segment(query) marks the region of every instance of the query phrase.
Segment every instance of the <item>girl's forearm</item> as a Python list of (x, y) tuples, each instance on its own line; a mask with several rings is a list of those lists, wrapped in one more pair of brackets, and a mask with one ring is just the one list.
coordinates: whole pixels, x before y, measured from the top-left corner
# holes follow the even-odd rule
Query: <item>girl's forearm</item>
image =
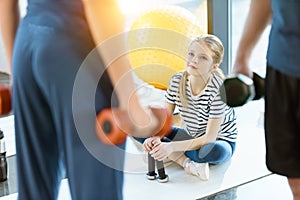
[(173, 147), (172, 147), (174, 151), (180, 151), (195, 150), (199, 149), (206, 144), (207, 144), (216, 140), (217, 138), (218, 132), (220, 128), (220, 126), (223, 120), (224, 115), (223, 117), (217, 118), (213, 118), (209, 119), (207, 126), (206, 133), (203, 135), (197, 138), (188, 140), (180, 141), (176, 141), (172, 142)]
[(203, 136), (195, 139), (186, 140), (182, 141), (177, 141), (171, 142), (172, 147), (173, 151), (177, 152), (178, 151), (182, 151), (195, 150), (200, 149), (205, 143), (206, 145), (206, 138), (207, 137)]

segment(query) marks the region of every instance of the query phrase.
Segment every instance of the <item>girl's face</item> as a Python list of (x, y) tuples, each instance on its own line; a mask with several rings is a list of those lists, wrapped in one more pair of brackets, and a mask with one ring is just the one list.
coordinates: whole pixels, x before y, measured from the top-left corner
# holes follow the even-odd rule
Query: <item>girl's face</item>
[(213, 53), (207, 46), (204, 42), (193, 42), (190, 46), (188, 52), (186, 60), (186, 64), (187, 72), (191, 75), (197, 76), (202, 75), (208, 75), (214, 67), (212, 55), (213, 55)]

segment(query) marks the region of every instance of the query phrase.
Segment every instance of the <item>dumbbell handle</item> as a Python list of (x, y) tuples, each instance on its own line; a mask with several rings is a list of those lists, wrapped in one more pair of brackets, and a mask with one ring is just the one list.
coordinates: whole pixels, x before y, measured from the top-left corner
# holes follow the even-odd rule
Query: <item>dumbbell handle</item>
[[(96, 133), (99, 139), (104, 143), (110, 145), (114, 145), (123, 143), (126, 139), (127, 135), (132, 134), (133, 130), (133, 125), (127, 112), (126, 111), (122, 111), (117, 108), (108, 108), (103, 110), (96, 116)], [(172, 117), (170, 113), (164, 108), (157, 108), (149, 107), (155, 116), (159, 118), (160, 126), (158, 130), (153, 135), (162, 137), (170, 133), (171, 129), (172, 121)]]
[(0, 116), (2, 115), (6, 115), (10, 113), (12, 109), (11, 91), (11, 88), (6, 86), (7, 85), (1, 84), (0, 85)]
[(255, 95), (253, 99), (253, 100), (257, 100), (264, 96), (265, 94), (265, 79), (264, 79), (257, 74), (258, 73), (253, 73), (253, 82), (255, 90)]

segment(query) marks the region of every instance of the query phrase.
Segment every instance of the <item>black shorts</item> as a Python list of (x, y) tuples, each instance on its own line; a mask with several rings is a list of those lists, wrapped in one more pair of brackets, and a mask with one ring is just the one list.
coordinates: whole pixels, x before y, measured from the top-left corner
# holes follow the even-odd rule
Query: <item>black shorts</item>
[(266, 163), (269, 170), (275, 173), (289, 177), (300, 177), (300, 79), (283, 74), (269, 66), (267, 67), (266, 83), (265, 110), (265, 122), (266, 144)]

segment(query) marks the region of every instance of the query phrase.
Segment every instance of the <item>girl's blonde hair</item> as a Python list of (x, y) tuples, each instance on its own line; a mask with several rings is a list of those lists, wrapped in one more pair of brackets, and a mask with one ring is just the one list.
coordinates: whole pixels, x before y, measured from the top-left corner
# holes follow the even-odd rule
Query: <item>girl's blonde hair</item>
[[(223, 45), (220, 39), (217, 37), (213, 35), (209, 34), (204, 34), (197, 37), (193, 40), (192, 41), (190, 45), (194, 43), (194, 42), (203, 43), (213, 52), (212, 60), (213, 58), (213, 64), (215, 64), (219, 65), (223, 61), (224, 49)], [(187, 107), (186, 86), (188, 74), (189, 73), (185, 70), (181, 78), (179, 86), (179, 97), (182, 103), (182, 106)], [(226, 78), (225, 77), (222, 71), (219, 67), (217, 67), (211, 72), (213, 73), (222, 79)]]

